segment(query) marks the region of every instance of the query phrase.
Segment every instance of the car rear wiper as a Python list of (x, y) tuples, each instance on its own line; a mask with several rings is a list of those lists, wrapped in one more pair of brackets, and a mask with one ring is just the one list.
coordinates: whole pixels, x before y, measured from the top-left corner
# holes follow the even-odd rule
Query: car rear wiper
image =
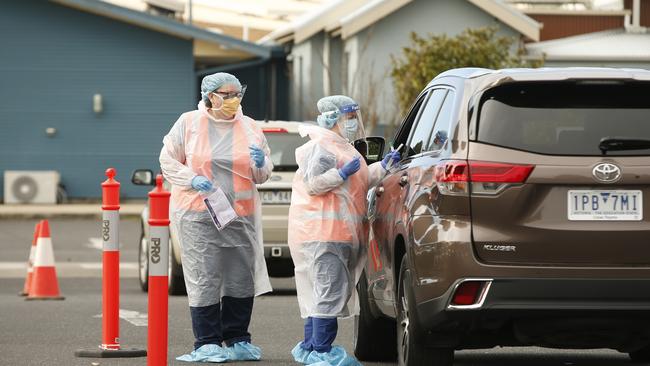
[(639, 150), (650, 149), (650, 139), (640, 139), (620, 137), (603, 137), (598, 146), (604, 156), (609, 151)]

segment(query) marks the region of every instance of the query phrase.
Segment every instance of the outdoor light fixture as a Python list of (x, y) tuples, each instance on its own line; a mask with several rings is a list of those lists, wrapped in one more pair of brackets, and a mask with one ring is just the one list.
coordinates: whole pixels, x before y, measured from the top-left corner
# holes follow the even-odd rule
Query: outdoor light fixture
[(102, 95), (98, 93), (93, 95), (93, 109), (94, 113), (98, 114), (102, 113), (103, 109), (103, 106)]
[(53, 127), (49, 127), (45, 129), (45, 132), (48, 137), (54, 137), (57, 131), (57, 129)]

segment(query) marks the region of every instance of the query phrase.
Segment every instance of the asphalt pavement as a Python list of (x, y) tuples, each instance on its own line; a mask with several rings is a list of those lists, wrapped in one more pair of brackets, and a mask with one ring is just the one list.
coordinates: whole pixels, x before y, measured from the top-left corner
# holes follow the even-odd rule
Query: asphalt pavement
[[(25, 270), (24, 263), (28, 257), (35, 219), (3, 219), (0, 223), (0, 365), (146, 365), (146, 358), (114, 359), (76, 358), (73, 353), (79, 349), (95, 349), (101, 341), (101, 265), (101, 247), (99, 239), (99, 221), (92, 219), (53, 218), (50, 223), (60, 288), (65, 301), (27, 301), (17, 295), (23, 286)], [(292, 360), (289, 351), (302, 337), (302, 322), (300, 318), (293, 279), (271, 279), (276, 292), (256, 299), (250, 331), (254, 342), (263, 349), (263, 360), (259, 362), (240, 363), (246, 365), (298, 365)], [(463, 351), (456, 352), (456, 366), (566, 366), (570, 365), (599, 366), (631, 365), (627, 355), (609, 350), (557, 350), (527, 347)], [(123, 219), (120, 238), (122, 264), (120, 337), (123, 348), (146, 349), (147, 329), (146, 325), (147, 295), (140, 290), (137, 280), (135, 267), (140, 226), (138, 219)], [(169, 365), (187, 365), (173, 358), (191, 350), (193, 339), (186, 296), (171, 296), (169, 300)], [(353, 323), (351, 319), (340, 320), (338, 343), (352, 352)], [(391, 363), (363, 363), (367, 365), (394, 365)]]

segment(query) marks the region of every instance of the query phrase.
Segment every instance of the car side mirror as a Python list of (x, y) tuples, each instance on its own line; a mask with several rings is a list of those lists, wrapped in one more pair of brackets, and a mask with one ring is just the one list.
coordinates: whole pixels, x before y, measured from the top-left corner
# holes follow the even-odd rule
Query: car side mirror
[(154, 175), (152, 171), (148, 169), (139, 169), (134, 171), (131, 178), (131, 182), (135, 185), (151, 186), (155, 185)]
[[(355, 141), (355, 147), (359, 152), (360, 148), (365, 152), (360, 152), (368, 165), (380, 161), (383, 157), (383, 153), (385, 146), (385, 140), (383, 137), (375, 136), (365, 138), (365, 140), (359, 140)], [(359, 142), (359, 147), (357, 147), (357, 142)]]

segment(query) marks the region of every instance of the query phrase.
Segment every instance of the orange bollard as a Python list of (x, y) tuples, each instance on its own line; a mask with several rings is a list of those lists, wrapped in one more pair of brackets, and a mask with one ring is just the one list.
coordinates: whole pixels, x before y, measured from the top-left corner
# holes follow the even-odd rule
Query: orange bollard
[(63, 300), (64, 298), (60, 293), (56, 272), (53, 250), (48, 221), (43, 219), (39, 226), (39, 232), (37, 240), (37, 246), (35, 252), (33, 276), (28, 295), (25, 300)]
[(103, 242), (103, 256), (102, 260), (103, 264), (102, 319), (102, 343), (100, 347), (105, 350), (120, 350), (119, 339), (119, 251), (119, 195), (120, 183), (114, 179), (116, 173), (113, 168), (109, 168), (106, 172), (107, 180), (102, 183), (102, 199), (103, 203), (102, 207), (103, 213), (101, 230)]
[(169, 209), (170, 193), (162, 188), (163, 179), (160, 173), (156, 178), (156, 188), (149, 192), (150, 206), (150, 213), (149, 217), (150, 233), (148, 256), (149, 264), (148, 293), (148, 336), (147, 347), (148, 351), (147, 366), (158, 366), (167, 365), (168, 339), (168, 282), (169, 238)]
[(119, 285), (120, 277), (119, 264), (120, 260), (119, 245), (119, 211), (120, 207), (119, 196), (120, 183), (114, 179), (116, 174), (115, 169), (110, 168), (106, 170), (107, 180), (102, 183), (102, 211), (103, 209), (101, 232), (103, 241), (102, 296), (102, 342), (98, 350), (87, 351), (83, 350), (76, 351), (75, 355), (79, 357), (100, 357), (107, 358), (130, 357), (142, 357), (146, 355), (146, 350), (130, 349), (122, 349), (119, 342)]
[(36, 246), (37, 240), (39, 233), (40, 222), (35, 225), (35, 229), (29, 255), (27, 273), (23, 290), (19, 295), (22, 296), (26, 296), (29, 294), (29, 290), (31, 286), (33, 275), (33, 265), (35, 256)]

